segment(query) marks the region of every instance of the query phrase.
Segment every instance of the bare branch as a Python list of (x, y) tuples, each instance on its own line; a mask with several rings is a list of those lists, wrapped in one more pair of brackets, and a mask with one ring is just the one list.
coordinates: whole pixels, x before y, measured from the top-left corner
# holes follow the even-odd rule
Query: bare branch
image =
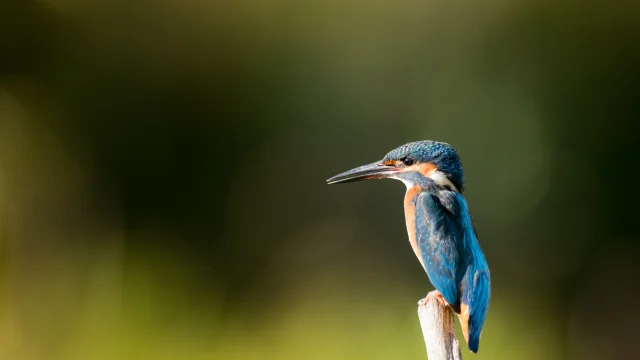
[(454, 313), (450, 307), (440, 301), (441, 294), (436, 291), (431, 291), (424, 300), (423, 298), (419, 303), (418, 312), (429, 360), (462, 360), (460, 346), (455, 336)]

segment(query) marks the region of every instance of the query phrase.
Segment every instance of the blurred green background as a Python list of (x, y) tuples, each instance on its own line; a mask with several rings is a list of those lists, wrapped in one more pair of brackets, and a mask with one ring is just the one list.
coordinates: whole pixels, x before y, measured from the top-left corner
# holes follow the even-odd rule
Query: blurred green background
[(325, 179), (341, 171), (379, 159), (394, 147), (413, 140), (430, 139), (452, 143), (462, 155), (468, 184), (466, 194), (491, 271), (493, 296), (478, 355), (463, 352), (467, 359), (628, 359), (637, 356), (640, 255), (637, 202), (640, 71), (640, 7), (637, 2), (488, 1), (483, 3), (403, 0), (367, 1), (310, 0), (162, 1), (1, 0), (0, 5), (0, 360), (134, 359), (426, 359), (415, 303), (432, 288), (408, 244), (402, 207), (404, 184), (388, 181), (326, 187)]

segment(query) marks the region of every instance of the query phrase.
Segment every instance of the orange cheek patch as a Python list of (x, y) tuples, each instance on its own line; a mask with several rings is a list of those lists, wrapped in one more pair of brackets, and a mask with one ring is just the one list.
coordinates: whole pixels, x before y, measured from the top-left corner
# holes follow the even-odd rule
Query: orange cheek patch
[(426, 177), (428, 177), (432, 172), (437, 170), (436, 166), (432, 163), (427, 162), (429, 163), (422, 163), (409, 166), (404, 169), (404, 171), (414, 171), (419, 173)]

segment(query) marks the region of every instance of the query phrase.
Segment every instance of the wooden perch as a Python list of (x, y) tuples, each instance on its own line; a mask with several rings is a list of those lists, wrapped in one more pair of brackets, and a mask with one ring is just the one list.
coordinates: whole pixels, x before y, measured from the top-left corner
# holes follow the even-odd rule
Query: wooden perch
[(439, 292), (433, 291), (428, 294), (426, 298), (419, 301), (418, 313), (420, 321), (429, 360), (462, 360), (460, 346), (455, 336), (454, 313), (450, 307), (440, 302), (437, 298)]

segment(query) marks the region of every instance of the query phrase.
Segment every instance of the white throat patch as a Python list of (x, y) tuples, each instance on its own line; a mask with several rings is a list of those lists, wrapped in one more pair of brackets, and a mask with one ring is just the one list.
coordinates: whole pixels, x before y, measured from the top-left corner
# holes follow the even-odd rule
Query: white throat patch
[(392, 176), (390, 176), (390, 178), (402, 181), (405, 185), (407, 189), (407, 191), (414, 186), (413, 184), (406, 180), (400, 177)]

